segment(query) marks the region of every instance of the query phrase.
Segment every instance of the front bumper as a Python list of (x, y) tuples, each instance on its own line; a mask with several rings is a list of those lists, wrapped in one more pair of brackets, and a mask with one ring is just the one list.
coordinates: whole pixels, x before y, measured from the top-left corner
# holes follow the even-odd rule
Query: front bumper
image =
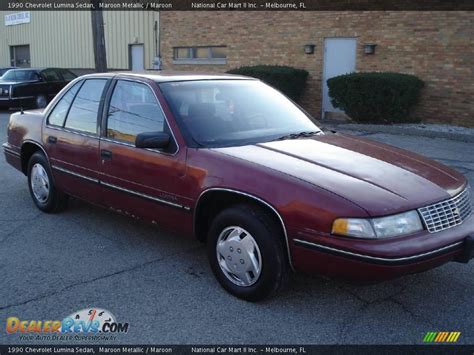
[(433, 233), (424, 232), (413, 236), (382, 240), (356, 240), (348, 238), (344, 239), (331, 236), (310, 236), (301, 232), (293, 239), (292, 248), (292, 258), (295, 269), (299, 271), (316, 273), (348, 279), (368, 281), (380, 281), (427, 270), (451, 261), (466, 263), (474, 257), (474, 216), (470, 216), (463, 224), (441, 232)]
[(7, 162), (8, 163), (20, 171), (22, 171), (21, 152), (20, 148), (13, 146), (8, 143), (4, 143), (2, 146), (4, 151), (5, 158)]

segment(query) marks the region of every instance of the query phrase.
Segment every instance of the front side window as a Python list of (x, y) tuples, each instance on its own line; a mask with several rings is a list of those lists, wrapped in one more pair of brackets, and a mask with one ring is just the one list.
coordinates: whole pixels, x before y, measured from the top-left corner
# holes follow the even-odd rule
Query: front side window
[(103, 91), (107, 81), (106, 79), (90, 79), (85, 81), (75, 98), (67, 117), (65, 127), (67, 128), (95, 134), (97, 133), (97, 122), (98, 112)]
[(52, 111), (48, 118), (48, 124), (62, 127), (68, 111), (71, 104), (74, 98), (82, 83), (83, 82), (77, 82), (58, 102)]
[(164, 95), (189, 146), (194, 147), (218, 147), (259, 143), (273, 140), (286, 135), (304, 132), (319, 132), (320, 130), (302, 110), (282, 94), (269, 86), (256, 80), (205, 80), (199, 81), (168, 82), (159, 84), (160, 88)]
[(150, 132), (160, 132), (164, 131), (164, 115), (151, 89), (147, 85), (135, 82), (119, 80), (116, 85), (113, 92), (108, 112), (107, 127), (107, 137), (113, 139), (122, 141), (134, 144), (136, 136), (141, 133)]

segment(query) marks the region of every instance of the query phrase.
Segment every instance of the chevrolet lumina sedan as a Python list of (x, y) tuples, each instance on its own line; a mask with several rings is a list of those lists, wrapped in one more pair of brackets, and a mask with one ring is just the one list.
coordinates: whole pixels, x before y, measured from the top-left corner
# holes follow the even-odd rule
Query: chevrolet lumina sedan
[(35, 205), (44, 212), (57, 212), (64, 208), (70, 196), (205, 242), (211, 269), (222, 287), (235, 296), (252, 301), (264, 299), (284, 287), (292, 271), (307, 272), (364, 281), (380, 281), (433, 268), (449, 261), (467, 262), (472, 257), (474, 228), (469, 186), (463, 175), (439, 163), (406, 151), (359, 137), (322, 131), (304, 111), (279, 92), (257, 80), (240, 76), (175, 74), (161, 75), (107, 73), (82, 76), (64, 88), (44, 110), (12, 114), (8, 126), (8, 142), (3, 145), (7, 162), (28, 176), (28, 186)]

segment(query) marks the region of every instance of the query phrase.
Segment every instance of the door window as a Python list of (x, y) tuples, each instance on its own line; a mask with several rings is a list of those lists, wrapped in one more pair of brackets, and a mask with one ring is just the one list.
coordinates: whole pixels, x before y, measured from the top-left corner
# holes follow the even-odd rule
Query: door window
[(119, 140), (135, 144), (135, 139), (138, 134), (146, 132), (158, 132), (164, 130), (164, 115), (152, 91), (147, 85), (129, 81), (119, 80), (116, 85), (113, 92), (108, 113), (107, 126), (107, 137), (113, 139)]
[(78, 82), (60, 99), (49, 116), (48, 121), (50, 125), (60, 126), (62, 127), (68, 111), (71, 104), (78, 90), (82, 83), (83, 82)]
[(85, 81), (75, 98), (68, 115), (65, 126), (67, 128), (95, 134), (97, 133), (97, 117), (103, 90), (107, 81), (106, 79), (90, 79)]

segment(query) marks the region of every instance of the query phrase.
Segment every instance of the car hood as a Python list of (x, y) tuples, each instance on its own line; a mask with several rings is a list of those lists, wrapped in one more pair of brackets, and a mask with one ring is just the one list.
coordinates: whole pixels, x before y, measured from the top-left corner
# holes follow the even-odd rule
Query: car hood
[(308, 139), (286, 140), (236, 147), (216, 148), (214, 150), (232, 157), (242, 159), (293, 177), (315, 186), (332, 192), (360, 206), (373, 216), (387, 215), (420, 207), (449, 198), (462, 190), (467, 180), (459, 173), (437, 162), (404, 150), (358, 137), (338, 134), (329, 134)]

